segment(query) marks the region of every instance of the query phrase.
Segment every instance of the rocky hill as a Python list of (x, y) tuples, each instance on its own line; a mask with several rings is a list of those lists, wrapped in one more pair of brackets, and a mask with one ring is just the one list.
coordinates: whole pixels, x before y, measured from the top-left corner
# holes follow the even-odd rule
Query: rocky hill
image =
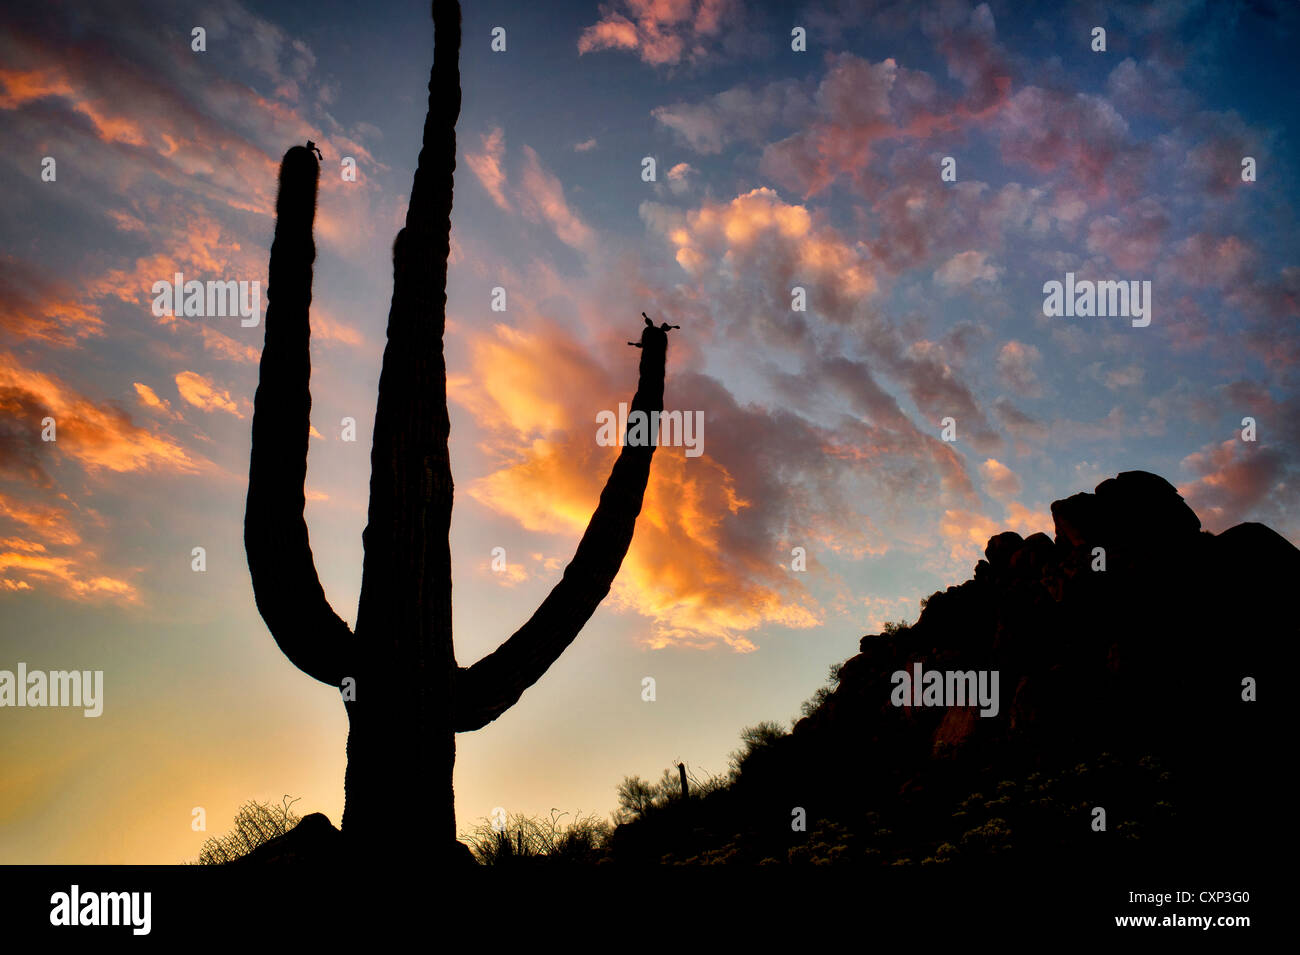
[[(1300, 551), (1265, 525), (1245, 522), (1217, 535), (1202, 530), (1199, 519), (1168, 482), (1153, 474), (1132, 470), (1052, 505), (1056, 537), (1002, 533), (990, 539), (972, 579), (927, 598), (918, 622), (895, 632), (862, 637), (859, 653), (842, 664), (837, 685), (816, 711), (746, 760), (736, 784), (703, 800), (618, 829), (614, 843), (616, 859), (760, 862), (811, 861), (947, 862), (996, 854), (1033, 858), (1048, 854), (1103, 865), (1183, 855), (1201, 860), (1230, 859), (1243, 841), (1273, 838), (1271, 805), (1282, 759), (1266, 701), (1289, 698), (1289, 646), (1296, 628), (1292, 597), (1300, 583)], [(998, 701), (995, 707), (896, 705), (900, 671), (913, 675), (930, 671), (997, 673)], [(806, 834), (790, 827), (797, 808), (809, 818)], [(1246, 680), (1255, 680), (1261, 701), (1244, 700)], [(1097, 807), (1106, 812), (1106, 831), (1096, 830)]]

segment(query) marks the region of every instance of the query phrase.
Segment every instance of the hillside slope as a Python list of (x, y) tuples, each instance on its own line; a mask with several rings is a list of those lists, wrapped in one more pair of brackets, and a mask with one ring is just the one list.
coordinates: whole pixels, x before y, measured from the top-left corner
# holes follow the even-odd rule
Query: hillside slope
[[(838, 685), (818, 710), (748, 759), (733, 786), (704, 800), (680, 804), (616, 830), (614, 860), (956, 862), (989, 856), (1101, 865), (1174, 859), (1231, 860), (1242, 841), (1274, 839), (1272, 803), (1282, 753), (1267, 742), (1266, 703), (1243, 701), (1243, 679), (1256, 679), (1263, 700), (1285, 698), (1287, 667), (1280, 656), (1295, 630), (1292, 596), (1300, 582), (1300, 550), (1262, 524), (1247, 523), (1210, 535), (1172, 486), (1156, 475), (1133, 470), (1052, 505), (1056, 537), (1003, 533), (992, 538), (971, 580), (930, 596), (917, 623), (894, 633), (863, 636), (859, 653), (843, 664)], [(894, 706), (895, 672), (913, 673), (917, 663), (925, 670), (997, 672), (997, 714), (981, 716), (975, 706)], [(806, 833), (790, 827), (797, 808), (808, 816)], [(1106, 811), (1106, 831), (1094, 829), (1098, 806)]]

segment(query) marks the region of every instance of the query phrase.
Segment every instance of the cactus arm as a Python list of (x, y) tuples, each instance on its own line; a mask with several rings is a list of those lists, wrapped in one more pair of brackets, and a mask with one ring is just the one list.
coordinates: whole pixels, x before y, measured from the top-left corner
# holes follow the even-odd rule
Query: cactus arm
[(317, 159), (301, 145), (287, 151), (281, 165), (275, 232), (270, 259), (265, 336), (254, 403), (249, 476), (244, 529), (245, 546), (257, 607), (280, 648), (294, 665), (322, 683), (338, 686), (347, 674), (352, 634), (330, 607), (317, 576), (304, 515), (310, 408), (309, 314), (315, 249), (312, 234), (319, 174)]
[[(456, 732), (474, 731), (500, 716), (538, 679), (572, 642), (609, 591), (632, 540), (636, 519), (640, 512), (655, 446), (633, 447), (625, 444), (615, 463), (588, 526), (562, 578), (530, 619), (496, 650), (469, 667), (458, 670), (454, 716)], [(639, 382), (630, 410), (654, 413), (662, 410), (667, 341), (666, 331), (648, 326), (642, 330)]]
[(433, 0), (434, 59), (429, 82), (428, 111), (405, 224), (394, 244), (394, 283), (373, 436), (368, 524), (363, 536), (365, 552), (358, 630), (380, 634), (387, 645), (409, 640), (427, 649), (420, 652), (420, 662), (445, 654), (454, 667), (451, 639), (451, 561), (448, 537), (454, 489), (448, 452), (449, 425), (443, 341), (456, 142), (455, 129), (461, 102), (459, 65), (460, 15), (459, 3)]

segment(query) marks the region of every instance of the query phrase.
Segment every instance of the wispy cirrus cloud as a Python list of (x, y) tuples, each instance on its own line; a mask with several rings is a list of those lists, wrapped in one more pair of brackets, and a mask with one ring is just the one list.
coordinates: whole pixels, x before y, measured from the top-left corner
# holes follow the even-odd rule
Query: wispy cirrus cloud
[(522, 165), (517, 182), (511, 184), (504, 167), (505, 149), (503, 129), (494, 127), (481, 136), (481, 152), (466, 153), (466, 163), (495, 204), (503, 211), (509, 213), (517, 211), (525, 220), (548, 227), (557, 238), (574, 249), (582, 250), (590, 245), (594, 238), (593, 229), (570, 204), (560, 179), (542, 164), (542, 160), (531, 146), (524, 145), (522, 149)]
[(466, 152), (465, 159), (468, 166), (499, 208), (506, 212), (510, 212), (510, 205), (504, 193), (504, 188), (506, 177), (502, 165), (504, 150), (504, 133), (500, 127), (495, 127), (481, 137), (482, 152)]

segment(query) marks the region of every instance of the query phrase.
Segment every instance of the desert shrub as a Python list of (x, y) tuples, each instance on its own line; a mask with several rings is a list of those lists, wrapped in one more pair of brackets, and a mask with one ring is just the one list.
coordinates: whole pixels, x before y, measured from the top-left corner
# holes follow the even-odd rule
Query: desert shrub
[(293, 829), (300, 822), (300, 817), (291, 812), (291, 805), (298, 800), (285, 795), (280, 806), (252, 801), (244, 804), (236, 813), (233, 829), (224, 836), (208, 838), (201, 847), (197, 865), (225, 864), (246, 855), (259, 846)]
[(550, 817), (530, 816), (521, 813), (506, 817), (503, 829), (485, 817), (473, 830), (461, 835), (461, 841), (468, 845), (476, 860), (483, 865), (502, 865), (532, 863), (596, 863), (603, 857), (613, 828), (608, 822), (592, 814), (576, 814), (568, 822), (564, 819), (571, 814), (552, 810)]
[(769, 750), (776, 741), (788, 735), (783, 726), (775, 721), (762, 721), (752, 726), (743, 728), (740, 733), (742, 748), (729, 754), (730, 774), (733, 780), (740, 775), (746, 763), (756, 755)]

